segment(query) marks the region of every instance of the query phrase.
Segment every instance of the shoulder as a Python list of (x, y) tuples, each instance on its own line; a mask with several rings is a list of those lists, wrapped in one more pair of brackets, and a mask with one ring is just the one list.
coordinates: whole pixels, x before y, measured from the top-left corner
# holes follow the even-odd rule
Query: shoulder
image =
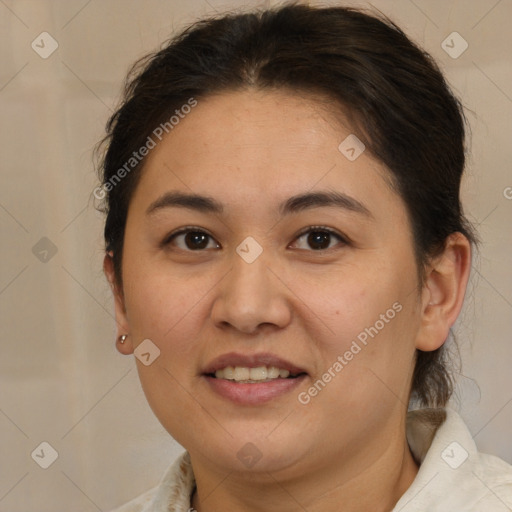
[(495, 456), (478, 452), (478, 461), (474, 465), (473, 475), (479, 482), (487, 488), (489, 492), (486, 494), (485, 499), (480, 505), (494, 502), (497, 504), (501, 503), (508, 508), (502, 510), (512, 510), (512, 466), (503, 460)]
[(144, 512), (155, 498), (158, 488), (156, 487), (147, 491), (141, 495), (119, 507), (115, 509), (109, 512)]
[[(190, 497), (195, 487), (195, 480), (188, 452), (183, 452), (169, 467), (163, 476), (158, 486), (146, 492), (111, 512), (167, 512), (171, 510), (178, 512), (187, 511), (190, 509)], [(172, 509), (168, 507), (172, 505)]]
[(413, 483), (399, 501), (395, 509), (404, 512), (414, 512), (428, 510), (432, 512), (452, 512), (456, 510), (462, 512), (509, 512), (512, 508), (512, 466), (497, 457), (479, 452), (471, 434), (461, 417), (452, 409), (409, 411), (407, 421), (407, 436), (409, 445), (415, 458), (420, 465), (419, 471)]

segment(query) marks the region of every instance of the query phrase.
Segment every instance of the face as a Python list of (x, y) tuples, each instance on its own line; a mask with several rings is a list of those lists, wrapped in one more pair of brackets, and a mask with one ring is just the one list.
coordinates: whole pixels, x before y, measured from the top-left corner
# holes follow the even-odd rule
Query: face
[(261, 458), (254, 469), (292, 475), (348, 460), (364, 462), (384, 451), (391, 436), (395, 436), (406, 409), (422, 312), (410, 224), (403, 201), (389, 185), (389, 171), (366, 151), (352, 161), (337, 147), (353, 132), (330, 116), (314, 100), (278, 92), (229, 92), (202, 100), (149, 155), (128, 211), (122, 265), (123, 295), (117, 297), (117, 318), (132, 340), (126, 351), (136, 349), (143, 340), (152, 340), (138, 350), (159, 356), (145, 356), (147, 365), (136, 359), (142, 386), (153, 411), (170, 434), (195, 457), (227, 471), (245, 471), (251, 454)]

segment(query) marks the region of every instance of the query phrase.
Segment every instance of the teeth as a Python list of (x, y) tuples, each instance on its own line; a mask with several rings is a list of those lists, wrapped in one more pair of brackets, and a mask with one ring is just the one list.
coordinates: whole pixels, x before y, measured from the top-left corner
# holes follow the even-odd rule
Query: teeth
[(225, 370), (220, 370), (221, 372), (223, 371), (223, 378), (231, 380), (235, 379), (234, 378), (234, 368), (229, 366), (224, 369)]
[(279, 369), (275, 367), (271, 367), (267, 369), (267, 378), (275, 378), (279, 377), (279, 373), (280, 373)]
[(249, 376), (250, 380), (263, 380), (267, 379), (267, 368), (265, 367), (259, 367), (257, 368), (251, 368), (249, 372)]
[(263, 366), (255, 368), (241, 367), (233, 367), (229, 366), (225, 368), (215, 371), (215, 377), (219, 379), (233, 380), (239, 382), (252, 382), (267, 381), (271, 379), (282, 378), (288, 378), (290, 374), (289, 370), (272, 367), (267, 367)]
[(248, 380), (250, 376), (250, 369), (245, 367), (235, 367), (234, 370), (234, 380), (237, 381)]

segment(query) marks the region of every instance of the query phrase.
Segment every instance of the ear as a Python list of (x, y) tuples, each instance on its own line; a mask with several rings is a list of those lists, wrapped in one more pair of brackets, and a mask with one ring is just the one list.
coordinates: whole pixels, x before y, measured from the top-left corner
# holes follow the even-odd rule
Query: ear
[(450, 235), (447, 239), (443, 252), (439, 255), (429, 264), (421, 297), (422, 319), (416, 342), (416, 348), (422, 351), (432, 351), (441, 347), (448, 337), (450, 329), (456, 321), (462, 307), (470, 271), (471, 263), (471, 244), (465, 236), (458, 232)]
[[(118, 351), (125, 355), (132, 354), (134, 350), (133, 343), (130, 335), (129, 323), (127, 317), (124, 301), (124, 296), (123, 291), (118, 284), (115, 277), (113, 257), (112, 251), (105, 254), (103, 265), (104, 272), (113, 292), (115, 308), (115, 318), (117, 326), (116, 345)], [(124, 343), (120, 343), (120, 336), (129, 334)]]

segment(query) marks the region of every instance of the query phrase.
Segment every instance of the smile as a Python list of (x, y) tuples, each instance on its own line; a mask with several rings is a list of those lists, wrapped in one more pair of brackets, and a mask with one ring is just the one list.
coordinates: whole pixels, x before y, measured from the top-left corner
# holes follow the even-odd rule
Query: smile
[(218, 396), (238, 405), (259, 405), (290, 393), (306, 379), (308, 375), (306, 371), (290, 362), (272, 354), (264, 353), (247, 355), (247, 354), (228, 353), (217, 358), (204, 368), (202, 375), (208, 384), (211, 391)]
[(243, 383), (248, 383), (269, 382), (276, 379), (296, 378), (299, 375), (292, 375), (289, 370), (280, 368), (273, 366), (268, 367), (264, 366), (253, 368), (237, 366), (236, 367), (228, 366), (224, 368), (216, 370), (215, 374), (215, 378), (228, 380)]

